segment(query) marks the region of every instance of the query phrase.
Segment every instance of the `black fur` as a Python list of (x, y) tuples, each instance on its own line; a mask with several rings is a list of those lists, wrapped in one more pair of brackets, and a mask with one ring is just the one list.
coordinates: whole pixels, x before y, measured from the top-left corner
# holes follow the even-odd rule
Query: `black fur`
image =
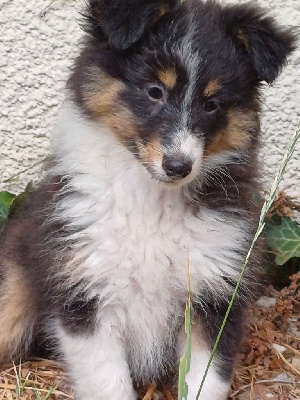
[[(218, 359), (218, 372), (225, 382), (230, 380), (232, 376), (236, 356), (238, 352), (243, 333), (242, 324), (244, 313), (243, 305), (241, 299), (239, 302), (235, 302), (229, 315), (221, 337), (217, 349), (216, 356)], [(205, 326), (206, 328), (204, 332), (207, 342), (211, 344), (210, 350), (212, 350), (212, 346), (215, 342), (224, 319), (228, 307), (228, 303), (223, 301), (212, 303), (208, 301), (203, 308), (198, 307), (194, 308), (195, 316), (195, 321), (199, 316), (201, 322), (205, 321)]]
[(223, 12), (223, 18), (225, 27), (238, 45), (243, 47), (248, 54), (259, 79), (271, 83), (278, 75), (286, 60), (287, 55), (295, 49), (295, 41), (291, 38), (291, 33), (278, 27), (274, 20), (267, 16), (265, 10), (254, 7), (250, 4), (227, 6)]
[[(148, 28), (141, 40), (128, 49), (123, 51), (117, 50), (115, 45), (104, 48), (96, 33), (94, 24), (88, 25), (93, 36), (87, 39), (85, 49), (77, 61), (69, 86), (77, 103), (90, 115), (84, 101), (85, 95), (83, 89), (90, 79), (88, 69), (92, 66), (98, 67), (112, 77), (126, 84), (124, 92), (119, 100), (120, 106), (124, 105), (130, 108), (139, 121), (139, 131), (142, 138), (151, 137), (154, 132), (163, 134), (163, 141), (168, 142), (180, 117), (178, 110), (183, 99), (183, 93), (189, 78), (185, 68), (175, 54), (174, 47), (187, 34), (192, 20), (200, 19), (195, 25), (192, 47), (201, 54), (202, 62), (199, 68), (197, 79), (198, 83), (198, 94), (195, 98), (190, 127), (195, 134), (205, 132), (207, 145), (214, 138), (216, 133), (228, 123), (227, 109), (234, 107), (243, 110), (259, 111), (258, 89), (262, 80), (269, 82), (273, 81), (286, 61), (286, 57), (294, 47), (294, 38), (289, 32), (278, 28), (272, 20), (266, 17), (264, 11), (249, 4), (222, 7), (214, 1), (203, 2), (192, 0), (184, 2), (180, 8), (172, 9), (165, 15)], [(163, 68), (174, 68), (178, 75), (178, 84), (169, 94), (169, 104), (162, 110), (149, 104), (148, 98), (142, 88), (157, 80), (157, 71)], [(218, 78), (222, 86), (218, 96), (219, 108), (216, 119), (201, 110), (204, 102), (203, 91), (205, 86), (211, 78)], [(119, 18), (127, 21), (126, 13), (122, 12), (110, 19), (108, 15), (103, 23), (98, 15), (98, 7), (106, 9), (103, 13), (109, 13), (113, 10), (123, 10), (123, 3), (115, 1), (107, 8), (106, 2), (92, 1), (88, 19), (98, 19), (97, 29), (109, 23), (116, 24)], [(145, 11), (149, 24), (148, 7), (156, 7), (159, 2), (148, 2), (144, 8), (144, 2), (134, 1), (125, 6), (133, 22), (128, 26), (133, 27), (135, 19), (143, 21)], [(127, 44), (126, 35), (120, 34)], [(118, 28), (114, 27), (113, 32), (118, 34)], [(241, 41), (241, 35), (246, 40), (247, 44)], [(138, 9), (132, 10), (133, 4)], [(127, 27), (126, 22), (121, 27)], [(135, 33), (140, 31), (134, 28)], [(254, 132), (254, 138), (258, 135)]]
[(99, 306), (99, 302), (96, 296), (90, 299), (85, 298), (86, 293), (77, 294), (75, 299), (70, 298), (70, 292), (65, 297), (63, 304), (63, 308), (60, 310), (62, 323), (71, 334), (78, 334), (82, 333), (85, 334), (89, 333), (89, 334), (93, 333), (95, 326), (95, 317)]
[(87, 31), (99, 40), (108, 40), (109, 44), (118, 49), (126, 49), (141, 38), (144, 33), (160, 16), (162, 11), (176, 8), (180, 2), (179, 0), (128, 0), (123, 2), (112, 0), (91, 0), (89, 3), (89, 9), (87, 13), (87, 18), (88, 22), (85, 26)]

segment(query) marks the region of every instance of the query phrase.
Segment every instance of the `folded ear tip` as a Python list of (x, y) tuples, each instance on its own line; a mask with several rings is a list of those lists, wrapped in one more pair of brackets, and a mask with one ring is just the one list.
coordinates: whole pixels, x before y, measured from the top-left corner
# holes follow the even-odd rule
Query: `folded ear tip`
[(297, 39), (295, 34), (292, 29), (282, 27), (278, 25), (275, 19), (269, 16), (266, 10), (250, 3), (240, 5), (229, 6), (224, 9), (224, 16), (226, 25), (229, 33), (236, 42), (237, 45), (243, 45), (247, 50), (253, 66), (257, 73), (259, 80), (271, 83), (276, 79), (282, 68), (286, 63), (288, 55), (296, 48), (296, 43)]
[(296, 39), (291, 30), (286, 29), (284, 30), (276, 26), (276, 30), (274, 36), (271, 37), (271, 42), (267, 44), (267, 45), (264, 51), (265, 55), (261, 57), (262, 61), (265, 58), (264, 62), (266, 71), (265, 78), (264, 80), (268, 83), (272, 83), (277, 77), (280, 73), (282, 69), (286, 64), (288, 60), (288, 56), (296, 49)]

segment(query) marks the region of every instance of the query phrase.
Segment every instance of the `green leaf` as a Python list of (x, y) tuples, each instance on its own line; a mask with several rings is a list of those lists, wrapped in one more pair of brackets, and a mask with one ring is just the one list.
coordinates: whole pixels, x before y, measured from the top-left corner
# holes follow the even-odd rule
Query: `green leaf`
[(281, 225), (270, 227), (267, 232), (267, 243), (276, 253), (276, 258), (275, 260), (277, 265), (282, 265), (286, 263), (290, 258), (295, 257), (300, 257), (300, 228), (298, 224), (288, 218), (283, 218)]
[(188, 393), (188, 386), (186, 382), (186, 376), (190, 369), (191, 351), (191, 310), (190, 293), (186, 302), (185, 318), (185, 322), (186, 342), (185, 352), (183, 356), (180, 360), (179, 367), (178, 390), (178, 400), (187, 399)]
[(11, 193), (6, 191), (2, 191), (1, 193), (0, 191), (0, 204), (8, 208), (9, 209), (12, 203), (16, 197), (17, 196)]
[(5, 225), (6, 225), (10, 211), (10, 208), (13, 203), (13, 202), (16, 197), (17, 196), (13, 194), (6, 191), (2, 191), (1, 193), (0, 191), (0, 232), (3, 230)]
[(6, 191), (0, 192), (0, 233), (2, 232), (11, 214), (15, 212), (16, 210), (20, 210), (26, 203), (29, 195), (32, 189), (32, 182), (29, 182), (24, 191), (17, 196), (13, 194)]

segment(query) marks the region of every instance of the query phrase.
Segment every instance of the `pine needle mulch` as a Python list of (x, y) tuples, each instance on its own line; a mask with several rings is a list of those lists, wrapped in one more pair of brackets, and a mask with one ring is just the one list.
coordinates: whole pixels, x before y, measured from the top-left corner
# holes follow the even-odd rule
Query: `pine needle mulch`
[(256, 305), (249, 309), (247, 320), (246, 336), (240, 352), (240, 365), (236, 370), (233, 384), (230, 399), (235, 400), (300, 400), (300, 272), (290, 278), (291, 282), (289, 287), (277, 292), (271, 286), (268, 290), (271, 298), (276, 298), (276, 304), (269, 307), (264, 307)]
[[(300, 400), (300, 273), (291, 277), (291, 283), (289, 287), (277, 292), (270, 286), (268, 294), (271, 298), (276, 298), (276, 304), (270, 307), (264, 307), (256, 305), (249, 309), (247, 316), (247, 333), (239, 357), (239, 365), (236, 370), (231, 392), (228, 400)], [(48, 360), (35, 359), (16, 365), (6, 365), (0, 373), (0, 400), (75, 400), (75, 396), (68, 386), (64, 371), (60, 363)], [(151, 384), (146, 394), (142, 394), (141, 399), (148, 400), (175, 400), (176, 396), (171, 394), (167, 388), (163, 388), (163, 394), (157, 391), (155, 384)]]
[(33, 360), (21, 363), (17, 365), (8, 365), (4, 367), (0, 373), (0, 400), (10, 400), (14, 399), (21, 400), (74, 400), (75, 396), (68, 387), (65, 377), (63, 366), (59, 363), (54, 361), (41, 359), (33, 359)]

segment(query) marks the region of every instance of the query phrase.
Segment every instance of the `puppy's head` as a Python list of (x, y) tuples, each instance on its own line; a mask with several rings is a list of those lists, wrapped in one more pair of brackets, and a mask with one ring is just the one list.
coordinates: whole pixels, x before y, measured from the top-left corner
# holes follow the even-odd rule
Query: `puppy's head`
[(77, 62), (70, 85), (77, 102), (91, 118), (98, 120), (105, 124), (122, 144), (132, 151), (155, 179), (174, 186), (182, 185), (202, 176), (205, 172), (248, 153), (255, 143), (258, 132), (258, 89), (261, 81), (273, 82), (294, 46), (294, 40), (291, 34), (277, 27), (274, 21), (266, 16), (263, 11), (250, 5), (222, 6), (213, 1), (188, 0), (184, 1), (171, 0), (90, 0), (86, 21), (86, 29), (89, 34), (85, 47)]

